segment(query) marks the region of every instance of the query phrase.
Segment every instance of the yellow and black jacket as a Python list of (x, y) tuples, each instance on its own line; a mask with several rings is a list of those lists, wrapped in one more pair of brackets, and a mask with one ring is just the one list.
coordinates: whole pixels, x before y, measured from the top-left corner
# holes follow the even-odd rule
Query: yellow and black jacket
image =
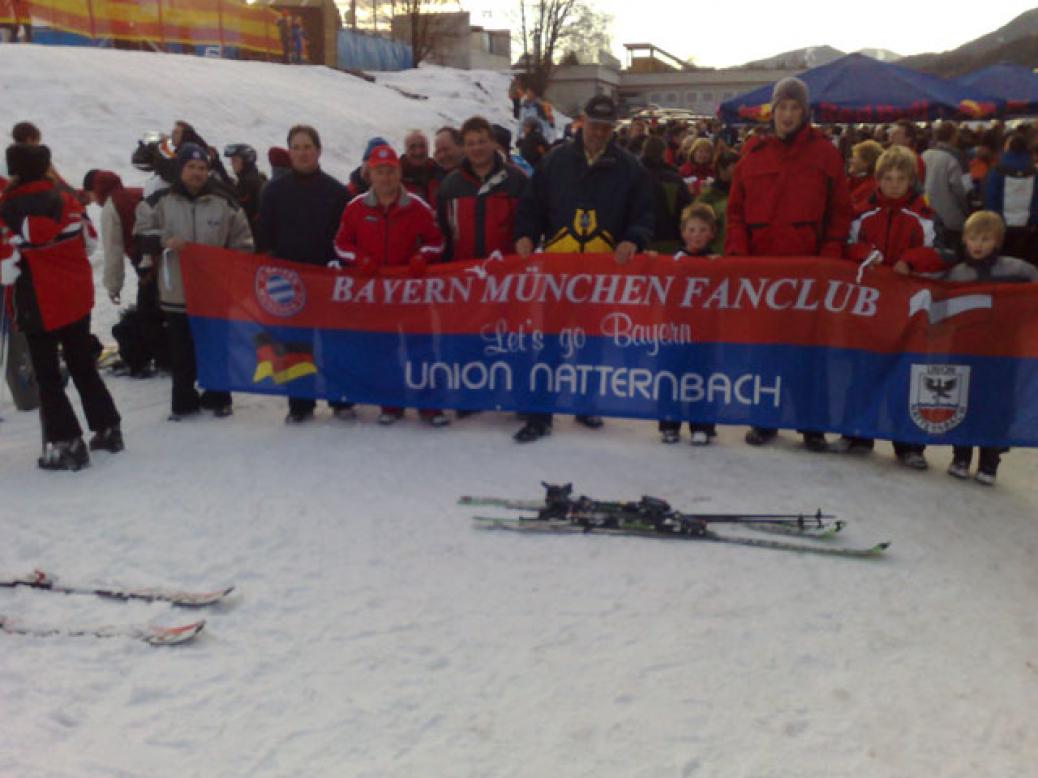
[(515, 230), (516, 240), (527, 236), (537, 244), (543, 243), (545, 251), (563, 253), (609, 253), (622, 241), (634, 242), (641, 251), (652, 240), (655, 222), (654, 201), (648, 173), (638, 160), (611, 140), (601, 155), (589, 166), (583, 146), (582, 135), (578, 134), (574, 142), (558, 147), (542, 160), (528, 184), (518, 205)]

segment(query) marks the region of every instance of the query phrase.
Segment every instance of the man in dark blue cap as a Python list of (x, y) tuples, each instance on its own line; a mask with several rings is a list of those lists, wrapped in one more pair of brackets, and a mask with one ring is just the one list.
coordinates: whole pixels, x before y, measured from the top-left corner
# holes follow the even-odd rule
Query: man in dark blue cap
[[(583, 114), (583, 127), (572, 142), (557, 147), (542, 160), (529, 182), (517, 208), (515, 228), (516, 253), (527, 258), (539, 244), (546, 253), (613, 253), (617, 264), (625, 264), (652, 239), (655, 221), (654, 201), (647, 171), (636, 158), (616, 143), (613, 130), (619, 117), (616, 103), (607, 95), (596, 95), (587, 102)], [(517, 442), (530, 442), (551, 433), (551, 414), (526, 414), (526, 424), (514, 435)], [(602, 421), (599, 416), (577, 416), (577, 421), (591, 428), (602, 427)]]

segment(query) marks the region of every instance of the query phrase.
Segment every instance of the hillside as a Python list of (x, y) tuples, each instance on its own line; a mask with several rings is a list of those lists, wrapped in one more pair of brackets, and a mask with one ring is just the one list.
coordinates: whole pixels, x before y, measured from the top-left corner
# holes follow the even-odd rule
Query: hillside
[(1032, 68), (1038, 66), (1038, 7), (1022, 14), (1000, 28), (952, 50), (941, 53), (928, 53), (915, 55), (901, 59), (900, 64), (947, 78), (954, 78), (994, 64), (1017, 64)]
[[(847, 53), (827, 45), (792, 50), (764, 59), (744, 64), (740, 67), (744, 69), (769, 69), (802, 70), (820, 66), (834, 61)], [(884, 61), (891, 62), (901, 60), (900, 55), (885, 49), (869, 48), (857, 52), (867, 56)]]
[[(17, 623), (72, 627), (209, 622), (195, 643), (162, 649), (122, 638), (0, 636), (0, 774), (5, 778), (961, 778), (1033, 776), (1038, 754), (1034, 712), (1038, 689), (1038, 453), (1011, 451), (993, 489), (947, 477), (948, 448), (930, 447), (931, 471), (913, 473), (895, 464), (887, 442), (863, 457), (810, 454), (787, 432), (763, 450), (743, 445), (744, 428), (724, 427), (711, 447), (662, 446), (653, 422), (610, 420), (596, 431), (559, 416), (552, 436), (529, 446), (514, 445), (515, 417), (486, 411), (435, 430), (409, 417), (388, 429), (375, 423), (376, 408), (361, 407), (356, 421), (338, 421), (322, 402), (313, 423), (286, 427), (284, 399), (236, 393), (233, 417), (168, 423), (170, 380), (106, 376), (123, 418), (126, 452), (96, 455), (89, 470), (47, 474), (34, 467), (41, 439), (36, 413), (16, 413), (5, 398), (0, 433), (0, 570), (5, 578), (42, 568), (70, 582), (120, 583), (206, 590), (233, 583), (237, 589), (225, 603), (203, 611), (0, 587), (0, 614)], [(90, 167), (110, 167), (133, 179), (127, 156), (141, 132), (188, 118), (211, 143), (281, 144), (289, 124), (310, 121), (323, 132), (326, 168), (342, 177), (356, 164), (366, 138), (378, 133), (398, 142), (411, 127), (431, 129), (478, 111), (500, 121), (509, 117), (502, 76), (426, 70), (385, 77), (382, 86), (326, 70), (111, 51), (0, 45), (4, 121), (37, 120), (61, 170), (74, 180)], [(579, 492), (617, 500), (657, 494), (683, 510), (766, 512), (830, 510), (849, 523), (838, 537), (810, 542), (852, 547), (893, 541), (882, 559), (845, 559), (699, 541), (590, 535), (540, 536), (475, 529), (460, 494), (535, 497), (542, 481), (573, 482)], [(93, 329), (107, 340), (116, 312), (99, 289)], [(430, 96), (411, 101), (387, 86)]]
[[(144, 179), (128, 162), (138, 138), (150, 130), (169, 131), (177, 118), (191, 122), (210, 145), (220, 149), (228, 143), (246, 142), (256, 147), (262, 161), (269, 146), (285, 146), (288, 127), (298, 123), (312, 124), (321, 133), (323, 146), (322, 166), (342, 180), (358, 165), (368, 138), (381, 134), (400, 149), (406, 132), (415, 127), (431, 132), (446, 124), (460, 125), (467, 117), (480, 112), (493, 122), (513, 124), (507, 93), (508, 75), (486, 71), (457, 71), (433, 67), (381, 75), (377, 84), (323, 67), (286, 67), (280, 64), (208, 59), (178, 55), (74, 47), (0, 46), (0, 72), (5, 74), (2, 94), (5, 121), (32, 120), (40, 127), (61, 172), (75, 182), (91, 167), (109, 168), (123, 175), (129, 185)], [(413, 93), (433, 95), (433, 100), (412, 100), (389, 86)], [(18, 84), (7, 76), (18, 72)]]

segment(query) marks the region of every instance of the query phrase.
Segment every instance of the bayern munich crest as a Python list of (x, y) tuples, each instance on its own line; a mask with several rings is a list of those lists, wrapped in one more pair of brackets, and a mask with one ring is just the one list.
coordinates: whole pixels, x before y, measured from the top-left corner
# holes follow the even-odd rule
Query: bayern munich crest
[(293, 316), (301, 311), (305, 305), (306, 293), (302, 280), (298, 273), (283, 267), (261, 266), (256, 272), (254, 287), (257, 299), (262, 309), (273, 315), (284, 318)]
[(967, 414), (971, 366), (960, 365), (912, 364), (911, 368), (909, 401), (911, 419), (922, 429), (933, 434), (940, 434), (948, 431), (959, 425)]

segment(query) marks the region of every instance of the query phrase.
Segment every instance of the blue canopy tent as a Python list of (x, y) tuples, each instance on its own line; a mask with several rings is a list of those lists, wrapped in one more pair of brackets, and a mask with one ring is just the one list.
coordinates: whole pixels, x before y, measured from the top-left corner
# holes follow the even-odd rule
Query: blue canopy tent
[[(904, 119), (924, 121), (942, 118), (959, 119), (981, 119), (1001, 115), (1005, 106), (1005, 100), (955, 82), (855, 53), (801, 73), (799, 77), (809, 86), (813, 121), (824, 123), (884, 123)], [(770, 102), (773, 85), (767, 85), (727, 100), (721, 104), (717, 114), (726, 123), (767, 122), (770, 118)]]
[(990, 66), (958, 78), (956, 82), (965, 87), (977, 89), (989, 93), (1006, 101), (1005, 116), (1038, 116), (1038, 74), (1024, 66), (1004, 64)]

